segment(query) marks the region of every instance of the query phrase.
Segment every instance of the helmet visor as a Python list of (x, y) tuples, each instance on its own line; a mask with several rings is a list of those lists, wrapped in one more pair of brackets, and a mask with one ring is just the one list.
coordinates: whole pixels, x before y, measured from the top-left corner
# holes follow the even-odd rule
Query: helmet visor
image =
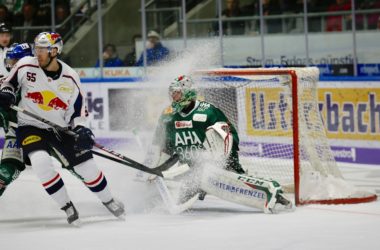
[(5, 58), (4, 61), (5, 66), (8, 71), (10, 71), (17, 62), (19, 60), (12, 58)]
[(49, 48), (47, 47), (35, 46), (34, 49), (34, 53), (35, 55), (40, 54), (44, 54), (49, 52)]

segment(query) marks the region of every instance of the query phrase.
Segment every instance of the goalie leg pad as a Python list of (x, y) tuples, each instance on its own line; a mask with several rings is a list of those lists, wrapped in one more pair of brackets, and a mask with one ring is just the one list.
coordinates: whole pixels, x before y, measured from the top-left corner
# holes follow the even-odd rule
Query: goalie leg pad
[(1, 162), (4, 163), (8, 162), (16, 167), (19, 171), (23, 171), (25, 168), (23, 161), (22, 151), (19, 147), (16, 140), (16, 137), (10, 137), (6, 135), (5, 141), (4, 142), (4, 146), (2, 152)]
[(3, 161), (0, 165), (0, 196), (3, 194), (7, 186), (16, 179), (17, 179), (20, 173), (21, 173), (14, 164), (9, 163), (11, 162), (7, 162), (3, 163)]
[(0, 196), (2, 195), (8, 185), (16, 179), (17, 179), (19, 175), (25, 168), (25, 166), (23, 162), (21, 150), (18, 145), (16, 140), (14, 128), (11, 127), (6, 134), (3, 148), (1, 157), (0, 170)]
[(277, 200), (278, 195), (282, 193), (282, 187), (275, 181), (238, 174), (221, 169), (215, 168), (210, 168), (202, 174), (201, 189), (208, 193), (218, 197), (219, 198), (236, 203), (260, 209), (267, 213), (273, 213)]

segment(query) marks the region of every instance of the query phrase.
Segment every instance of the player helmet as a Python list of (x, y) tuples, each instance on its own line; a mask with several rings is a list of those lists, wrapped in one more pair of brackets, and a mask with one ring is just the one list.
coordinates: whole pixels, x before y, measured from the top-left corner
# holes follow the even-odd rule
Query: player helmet
[(8, 50), (7, 49), (5, 60), (4, 58), (4, 63), (7, 70), (10, 71), (10, 70), (17, 61), (26, 56), (33, 56), (32, 50), (29, 44), (27, 43), (17, 44), (19, 43), (16, 43), (12, 44)]
[(63, 47), (63, 43), (62, 38), (58, 33), (54, 32), (41, 32), (41, 33), (37, 35), (34, 41), (34, 46), (37, 47), (43, 47), (48, 48), (49, 53), (51, 50), (51, 48), (57, 48), (57, 54), (60, 54), (62, 51)]
[(0, 23), (0, 33), (12, 33), (12, 27), (9, 25), (5, 23)]
[[(175, 112), (180, 112), (184, 107), (188, 106), (191, 102), (192, 101), (196, 99), (197, 95), (196, 91), (193, 87), (193, 82), (191, 78), (187, 76), (183, 75), (174, 79), (171, 83), (169, 87), (169, 95), (172, 101), (172, 106)], [(174, 100), (172, 95), (176, 92), (180, 92), (181, 96), (179, 100)]]
[(29, 44), (28, 43), (24, 43), (18, 44), (19, 43), (15, 43), (11, 45), (11, 47), (7, 50), (6, 57), (6, 58), (13, 59), (18, 59), (18, 60), (26, 56), (33, 56), (32, 50)]

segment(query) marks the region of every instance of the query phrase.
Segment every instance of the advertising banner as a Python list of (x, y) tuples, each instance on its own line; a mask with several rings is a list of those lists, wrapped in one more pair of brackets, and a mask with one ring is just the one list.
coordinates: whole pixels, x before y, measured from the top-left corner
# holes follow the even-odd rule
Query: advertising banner
[(87, 121), (88, 122), (87, 126), (93, 130), (94, 134), (99, 135), (107, 135), (109, 128), (109, 113), (108, 88), (101, 84), (84, 84), (82, 85), (84, 92), (86, 100), (87, 110), (89, 115)]
[(349, 87), (321, 88), (318, 90), (319, 108), (325, 122), (325, 126), (327, 130), (327, 134), (330, 139), (340, 139), (376, 142), (380, 142), (380, 87), (366, 88), (364, 83), (362, 85), (355, 88)]
[[(108, 68), (103, 68), (103, 77), (106, 78), (119, 78), (136, 77), (140, 77), (144, 75), (145, 75), (144, 69), (141, 67), (106, 67)], [(101, 76), (100, 72), (100, 68), (75, 68), (76, 71), (82, 80), (84, 79), (93, 78), (98, 78)]]
[[(318, 95), (318, 106), (334, 156), (338, 161), (359, 163), (380, 164), (380, 84), (376, 82), (319, 82)], [(126, 140), (133, 138), (133, 133), (137, 131), (142, 135), (146, 133), (153, 133), (158, 118), (161, 112), (168, 104), (166, 91), (161, 89), (147, 88), (140, 83), (122, 83), (105, 82), (101, 83), (83, 83), (89, 114), (89, 125), (99, 139)], [(234, 100), (229, 100), (234, 108), (231, 113), (238, 113), (244, 118), (231, 117), (232, 120), (239, 120), (237, 124), (241, 133), (261, 135), (264, 139), (261, 145), (241, 145), (247, 154), (260, 154), (275, 137), (275, 143), (289, 142), (291, 138), (291, 107), (284, 105), (286, 96), (279, 88), (268, 88), (258, 94), (247, 88), (242, 102), (244, 107), (244, 112), (238, 111)], [(226, 100), (216, 100), (223, 110)], [(210, 90), (205, 90), (200, 96), (206, 99)]]

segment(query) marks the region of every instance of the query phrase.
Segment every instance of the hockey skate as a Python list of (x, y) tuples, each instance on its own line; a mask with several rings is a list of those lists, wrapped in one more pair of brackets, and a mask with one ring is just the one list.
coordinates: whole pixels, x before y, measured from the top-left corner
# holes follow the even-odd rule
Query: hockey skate
[(268, 195), (268, 199), (266, 204), (264, 206), (264, 212), (270, 214), (279, 213), (277, 212), (288, 210), (286, 211), (290, 211), (294, 210), (294, 208), (293, 204), (284, 194), (283, 190), (281, 186), (278, 182), (272, 180), (270, 181), (269, 190), (271, 195)]
[(276, 197), (276, 203), (274, 207), (275, 212), (284, 211), (293, 211), (295, 210), (295, 206), (293, 205), (292, 201), (287, 198), (283, 193), (278, 193)]
[(291, 209), (293, 205), (291, 201), (286, 198), (283, 193), (279, 193), (276, 198), (277, 199), (276, 204), (280, 204), (284, 206), (288, 209)]
[(202, 200), (204, 200), (207, 193), (205, 191), (201, 190), (199, 194), (198, 200), (204, 201)]
[(111, 199), (109, 202), (103, 203), (108, 210), (116, 217), (120, 219), (125, 220), (125, 213), (124, 204), (121, 202), (114, 199)]
[(264, 208), (264, 212), (269, 214), (273, 214), (277, 213), (281, 211), (294, 211), (295, 208), (292, 202), (280, 191), (281, 192), (277, 192), (277, 194), (271, 198)]
[(70, 202), (65, 205), (65, 206), (60, 209), (64, 211), (65, 211), (66, 215), (67, 215), (67, 219), (68, 223), (78, 227), (80, 226), (81, 222), (79, 218), (79, 215), (76, 209), (71, 201)]

